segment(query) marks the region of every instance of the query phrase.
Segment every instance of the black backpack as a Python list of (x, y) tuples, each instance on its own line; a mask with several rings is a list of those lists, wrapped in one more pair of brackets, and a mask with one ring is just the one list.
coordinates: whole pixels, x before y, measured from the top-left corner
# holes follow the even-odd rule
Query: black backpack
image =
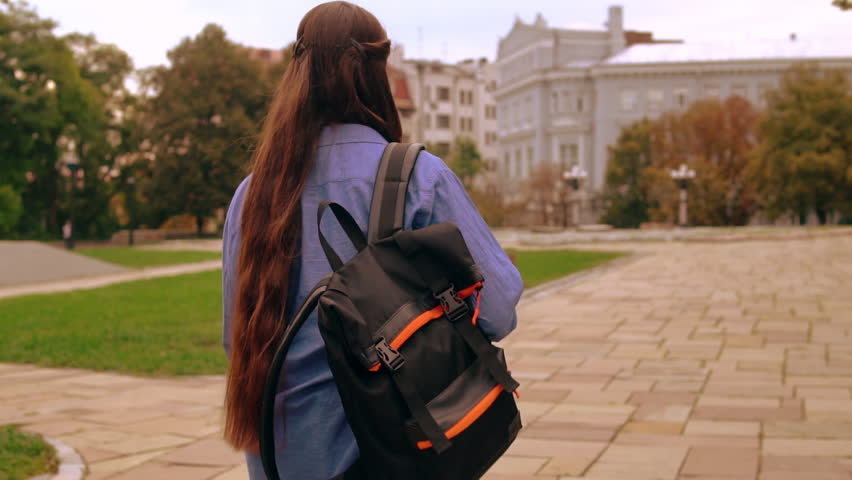
[(339, 204), (322, 202), (317, 213), (318, 227), (324, 212), (330, 209), (359, 253), (344, 264), (319, 231), (320, 243), (334, 272), (321, 280), (289, 322), (268, 373), (262, 408), (260, 448), (264, 470), (269, 480), (280, 480), (275, 460), (273, 429), (274, 400), (287, 350), (301, 325), (318, 305), (320, 331), (325, 344), (329, 365), (340, 394), (345, 414), (359, 447), (361, 458), (340, 478), (379, 480), (467, 480), (480, 478), (511, 444), (522, 426), (513, 393), (519, 385), (508, 372), (502, 349), (493, 346), (477, 326), (479, 294), (484, 281), (457, 227), (448, 221), (417, 230), (402, 230), (407, 183), (422, 145), (390, 143), (382, 156), (372, 201), (367, 241), (351, 215)]

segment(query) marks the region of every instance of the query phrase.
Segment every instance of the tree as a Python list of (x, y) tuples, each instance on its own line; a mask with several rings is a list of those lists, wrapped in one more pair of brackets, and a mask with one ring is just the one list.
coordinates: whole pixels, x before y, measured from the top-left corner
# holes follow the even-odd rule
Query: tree
[(467, 137), (457, 137), (451, 151), (448, 164), (453, 171), (462, 181), (466, 188), (471, 188), (471, 183), (473, 179), (484, 167), (484, 163), (479, 153), (475, 142), (471, 139)]
[(563, 219), (563, 225), (567, 224), (567, 204), (563, 196), (565, 192), (561, 179), (562, 167), (557, 164), (545, 163), (537, 166), (532, 170), (529, 178), (525, 184), (525, 205), (532, 205), (536, 212), (540, 212), (533, 221), (540, 221), (542, 225), (549, 225), (557, 223), (559, 217)]
[[(69, 204), (67, 171), (62, 164), (63, 155), (82, 154), (81, 159), (88, 156), (87, 148), (101, 132), (104, 112), (103, 95), (94, 84), (84, 78), (67, 43), (53, 34), (54, 22), (41, 18), (24, 2), (7, 1), (0, 4), (0, 51), (4, 55), (0, 67), (0, 128), (0, 184), (7, 184), (20, 194), (26, 215), (22, 216), (16, 230), (26, 235), (55, 235), (59, 233), (60, 216), (68, 214), (60, 209)], [(96, 177), (87, 164), (82, 164), (79, 182), (88, 185)]]
[(19, 219), (22, 213), (22, 206), (20, 197), (11, 186), (4, 185), (0, 187), (0, 236), (5, 236), (11, 234)]
[(652, 163), (651, 136), (654, 125), (650, 120), (645, 119), (626, 127), (621, 133), (615, 145), (609, 148), (609, 159), (603, 196), (606, 205), (603, 221), (619, 228), (638, 228), (640, 224), (649, 220), (649, 210), (652, 206), (649, 196), (649, 186), (646, 178), (643, 182), (643, 173)]
[(848, 10), (852, 10), (852, 1), (848, 0), (833, 0), (832, 4), (837, 7), (844, 11)]
[(153, 94), (148, 106), (150, 125), (147, 134), (153, 156), (152, 177), (147, 189), (148, 198), (162, 219), (172, 215), (184, 213), (194, 216), (199, 235), (205, 218), (213, 214), (216, 209), (226, 207), (243, 174), (249, 159), (249, 145), (265, 112), (270, 86), (258, 79), (264, 78), (261, 64), (247, 56), (244, 48), (228, 40), (222, 27), (210, 24), (193, 39), (185, 39), (167, 54), (172, 65), (149, 72)]
[(667, 172), (685, 162), (696, 171), (696, 178), (690, 184), (690, 223), (694, 225), (742, 225), (748, 222), (756, 208), (756, 195), (745, 175), (750, 153), (758, 142), (757, 128), (758, 114), (745, 97), (733, 96), (725, 100), (707, 99), (693, 103), (686, 112), (665, 114), (656, 121), (652, 136), (653, 165), (664, 171), (646, 174), (646, 182), (655, 179), (654, 186), (650, 190), (652, 202), (658, 204), (652, 213), (653, 220), (674, 219), (673, 212), (678, 202), (676, 189), (667, 188), (673, 183)]
[(826, 223), (829, 213), (837, 211), (848, 215), (852, 210), (852, 95), (844, 72), (837, 70), (822, 70), (814, 65), (797, 65), (785, 74), (780, 88), (769, 95), (767, 115), (760, 125), (763, 140), (755, 151), (749, 169), (751, 176), (762, 196), (763, 204), (772, 218), (793, 211), (803, 223), (810, 212), (815, 212), (821, 224)]

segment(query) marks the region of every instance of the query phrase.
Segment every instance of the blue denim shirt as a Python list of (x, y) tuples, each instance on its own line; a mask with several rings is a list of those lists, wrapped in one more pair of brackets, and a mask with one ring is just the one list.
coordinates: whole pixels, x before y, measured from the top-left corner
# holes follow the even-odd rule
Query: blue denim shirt
[[(357, 444), (346, 420), (338, 393), (330, 371), (314, 313), (295, 338), (284, 367), (283, 390), (277, 395), (275, 429), (278, 468), (283, 480), (326, 480), (345, 471), (359, 456)], [(515, 307), (523, 289), (520, 275), (497, 242), (472, 203), (458, 179), (440, 158), (424, 152), (418, 158), (406, 196), (404, 228), (415, 229), (446, 221), (456, 222), (485, 279), (482, 294), (479, 325), (490, 338), (500, 340), (516, 327)], [(318, 241), (316, 219), (318, 203), (325, 199), (339, 203), (347, 209), (365, 232), (378, 164), (387, 142), (379, 133), (369, 127), (353, 124), (326, 126), (321, 133), (315, 164), (301, 199), (303, 217), (302, 252), (293, 272), (298, 281), (291, 290), (289, 304), (298, 307), (316, 283), (331, 270)], [(229, 207), (224, 228), (223, 250), (224, 348), (229, 351), (231, 318), (236, 295), (242, 204), (252, 177), (248, 176), (238, 188)], [(344, 261), (356, 252), (330, 214), (323, 222), (323, 231), (330, 243)], [(251, 480), (265, 479), (259, 455), (246, 454)], [(256, 404), (245, 408), (260, 408)]]

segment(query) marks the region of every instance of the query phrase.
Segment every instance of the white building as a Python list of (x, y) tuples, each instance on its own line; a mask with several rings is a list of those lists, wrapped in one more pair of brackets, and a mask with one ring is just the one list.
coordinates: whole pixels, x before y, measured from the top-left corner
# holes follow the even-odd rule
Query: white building
[(395, 47), (389, 60), (389, 67), (405, 72), (409, 92), (413, 106), (411, 119), (404, 119), (404, 135), (407, 141), (427, 143), (433, 146), (434, 153), (443, 156), (447, 155), (457, 137), (467, 137), (475, 141), (481, 156), (488, 166), (496, 166), (497, 152), (497, 110), (493, 95), (496, 84), (496, 66), (486, 60), (468, 60), (453, 65), (436, 61), (405, 59), (401, 47)]
[(495, 95), (498, 106), (498, 169), (507, 191), (516, 191), (536, 166), (545, 163), (556, 163), (567, 169), (578, 163), (589, 173), (589, 188), (596, 190), (604, 184), (609, 145), (613, 144), (623, 127), (644, 117), (653, 118), (666, 111), (685, 107), (694, 100), (704, 97), (742, 95), (761, 107), (766, 91), (777, 86), (784, 72), (794, 63), (813, 60), (825, 67), (848, 69), (852, 74), (852, 44), (823, 42), (815, 43), (789, 38), (767, 43), (746, 43), (706, 45), (654, 40), (649, 32), (624, 31), (621, 7), (610, 7), (606, 28), (598, 30), (571, 30), (548, 27), (541, 15), (532, 25), (517, 21), (511, 31), (500, 41), (497, 60), (498, 88)]

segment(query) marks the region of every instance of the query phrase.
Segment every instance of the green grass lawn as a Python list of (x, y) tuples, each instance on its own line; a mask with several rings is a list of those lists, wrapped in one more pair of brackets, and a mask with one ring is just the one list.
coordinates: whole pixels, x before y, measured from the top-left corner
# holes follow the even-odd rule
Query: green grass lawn
[(208, 260), (221, 259), (221, 253), (204, 251), (182, 251), (148, 250), (131, 247), (105, 247), (103, 248), (83, 248), (76, 250), (76, 252), (96, 259), (131, 268), (138, 268), (198, 262)]
[[(180, 375), (221, 374), (225, 371), (226, 359), (221, 346), (221, 272), (217, 271), (124, 283), (91, 290), (0, 299), (0, 361), (37, 364), (47, 366), (63, 366), (151, 375)], [(515, 260), (524, 279), (525, 286), (529, 287), (598, 265), (617, 257), (621, 253), (559, 250), (555, 251), (514, 251)]]
[(46, 473), (51, 473), (57, 470), (58, 462), (55, 451), (52, 446), (43, 441), (38, 435), (21, 432), (16, 426), (10, 425), (0, 426), (0, 480), (25, 480), (34, 476)]
[(571, 250), (538, 250), (534, 251), (516, 250), (509, 251), (514, 257), (515, 263), (523, 278), (525, 288), (530, 288), (552, 280), (560, 278), (579, 271), (595, 267), (625, 254), (618, 252), (585, 251)]
[(50, 366), (66, 366), (156, 375), (224, 374), (226, 361), (221, 345), (221, 272), (217, 271), (124, 283), (96, 289), (53, 294), (16, 297), (0, 300), (0, 361), (28, 363)]

